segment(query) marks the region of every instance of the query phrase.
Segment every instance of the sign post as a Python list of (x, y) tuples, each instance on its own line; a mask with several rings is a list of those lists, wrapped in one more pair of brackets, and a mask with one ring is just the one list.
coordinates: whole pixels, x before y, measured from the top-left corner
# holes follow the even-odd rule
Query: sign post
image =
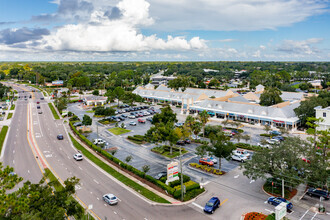
[(167, 165), (167, 179), (166, 183), (168, 184), (168, 183), (179, 179), (178, 170), (178, 162), (171, 162), (171, 163)]

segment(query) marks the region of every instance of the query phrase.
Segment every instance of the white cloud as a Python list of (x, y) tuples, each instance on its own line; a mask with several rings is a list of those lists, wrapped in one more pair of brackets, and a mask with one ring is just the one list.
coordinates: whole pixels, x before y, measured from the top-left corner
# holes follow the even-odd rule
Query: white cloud
[(263, 50), (267, 49), (266, 48), (266, 46), (262, 45), (260, 45), (259, 48)]
[(217, 41), (221, 42), (233, 42), (238, 40), (235, 39), (222, 39)]
[(166, 0), (149, 0), (151, 7), (151, 16), (158, 19), (153, 28), (165, 30), (171, 29), (172, 30), (250, 30), (273, 29), (285, 26), (289, 26), (295, 23), (300, 22), (311, 16), (325, 12), (328, 6), (326, 1), (298, 0), (209, 0)]
[(156, 35), (145, 36), (139, 32), (139, 27), (152, 24), (154, 21), (149, 15), (149, 3), (144, 0), (122, 0), (117, 5), (123, 15), (119, 18), (114, 20), (107, 17), (104, 12), (100, 10), (91, 12), (90, 19), (87, 23), (73, 24), (65, 25), (52, 32), (50, 36), (45, 36), (42, 41), (41, 49), (50, 48), (54, 50), (92, 51), (135, 51), (160, 50), (189, 50), (206, 48), (206, 41), (197, 37), (187, 40), (183, 37), (176, 37), (168, 36), (166, 41), (157, 37)]
[(307, 54), (309, 55), (318, 53), (321, 51), (316, 47), (312, 45), (315, 44), (319, 43), (323, 41), (323, 39), (319, 38), (313, 38), (309, 39), (300, 41), (289, 40), (285, 40), (278, 46), (277, 50), (284, 52), (290, 53), (303, 54)]

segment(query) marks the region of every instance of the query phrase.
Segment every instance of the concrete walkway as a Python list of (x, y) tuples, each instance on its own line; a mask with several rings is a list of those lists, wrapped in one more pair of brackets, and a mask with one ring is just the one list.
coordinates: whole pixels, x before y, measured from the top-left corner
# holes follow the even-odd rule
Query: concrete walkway
[[(105, 160), (94, 151), (91, 149), (84, 143), (77, 138), (76, 137), (74, 133), (71, 129), (68, 123), (65, 123), (67, 130), (75, 139), (75, 140), (83, 146), (91, 153), (99, 159), (106, 163), (109, 166), (114, 169), (118, 172), (137, 183), (149, 190), (173, 204), (185, 204), (171, 197), (166, 195), (143, 183), (139, 180), (122, 170), (117, 168), (117, 167)], [(150, 201), (149, 203), (151, 204), (166, 205), (166, 204), (159, 203), (155, 203)], [(120, 184), (127, 186), (125, 184), (120, 182)]]

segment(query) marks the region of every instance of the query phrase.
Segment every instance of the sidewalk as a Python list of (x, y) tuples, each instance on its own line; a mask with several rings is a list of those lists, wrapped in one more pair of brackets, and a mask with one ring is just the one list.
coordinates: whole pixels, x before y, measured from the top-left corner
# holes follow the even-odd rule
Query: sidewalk
[[(162, 197), (168, 201), (173, 204), (177, 204), (182, 205), (180, 204), (185, 204), (173, 198), (162, 193), (143, 183), (139, 180), (122, 170), (105, 160), (91, 149), (84, 143), (77, 138), (73, 132), (70, 127), (66, 122), (65, 125), (65, 126), (70, 134), (74, 137), (77, 142), (78, 142), (83, 146), (91, 153), (99, 159), (106, 163), (109, 166), (114, 169), (118, 172), (137, 183), (156, 194), (161, 197)], [(165, 205), (169, 205), (167, 204), (163, 204), (152, 202), (148, 200), (149, 203), (152, 204)], [(127, 187), (126, 185), (121, 182), (119, 182), (122, 186)]]
[(294, 204), (305, 209), (309, 210), (310, 208), (310, 206), (301, 202), (301, 198), (305, 195), (305, 191), (306, 187), (304, 184), (300, 184), (297, 188), (297, 192), (296, 194), (291, 200)]

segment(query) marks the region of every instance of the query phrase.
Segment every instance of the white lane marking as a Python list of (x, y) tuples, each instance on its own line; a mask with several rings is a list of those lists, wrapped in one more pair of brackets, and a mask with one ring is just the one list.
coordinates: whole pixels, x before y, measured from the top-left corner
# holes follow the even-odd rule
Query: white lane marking
[(271, 213), (275, 212), (267, 209), (266, 209), (265, 210)]
[(14, 145), (16, 145), (16, 141), (14, 141)]
[(144, 220), (149, 220), (146, 218), (144, 218)]
[(52, 157), (52, 154), (48, 154), (44, 156), (47, 157), (45, 158)]
[(104, 206), (107, 206), (107, 204), (104, 204)]
[(118, 214), (115, 212), (114, 210), (114, 214)]
[(29, 169), (28, 172), (29, 173), (30, 173)]
[(15, 150), (13, 150), (13, 154), (15, 154)]
[(234, 175), (234, 178), (238, 178), (239, 176), (240, 175), (236, 175), (235, 177)]
[(306, 211), (303, 215), (299, 220), (302, 220), (304, 217), (309, 211), (310, 210), (306, 210)]
[(93, 180), (94, 182), (98, 184), (100, 183), (94, 179)]
[(117, 198), (121, 203), (121, 201), (117, 196)]
[[(194, 202), (192, 202), (192, 204), (199, 208), (203, 210), (203, 207), (198, 204)], [(145, 217), (145, 219), (146, 219), (146, 218)]]
[(98, 198), (97, 196), (97, 200), (101, 200)]
[(255, 180), (251, 180), (250, 183), (250, 184), (254, 182), (255, 182)]
[(268, 201), (263, 202), (266, 204)]
[(19, 129), (16, 130), (19, 131)]
[(62, 148), (59, 149), (62, 150)]
[(67, 155), (68, 159), (70, 159), (69, 155), (68, 157)]
[(79, 165), (79, 169), (84, 170), (80, 167)]
[(204, 182), (206, 183), (200, 183), (201, 186), (204, 186), (208, 184), (209, 183), (211, 182), (209, 181)]
[(318, 213), (315, 213), (313, 217), (310, 219), (313, 220)]
[(325, 213), (328, 215), (330, 215), (330, 213), (328, 212)]
[(13, 159), (13, 164), (15, 164), (15, 161)]
[(90, 190), (90, 194), (93, 194), (92, 190), (91, 192)]

